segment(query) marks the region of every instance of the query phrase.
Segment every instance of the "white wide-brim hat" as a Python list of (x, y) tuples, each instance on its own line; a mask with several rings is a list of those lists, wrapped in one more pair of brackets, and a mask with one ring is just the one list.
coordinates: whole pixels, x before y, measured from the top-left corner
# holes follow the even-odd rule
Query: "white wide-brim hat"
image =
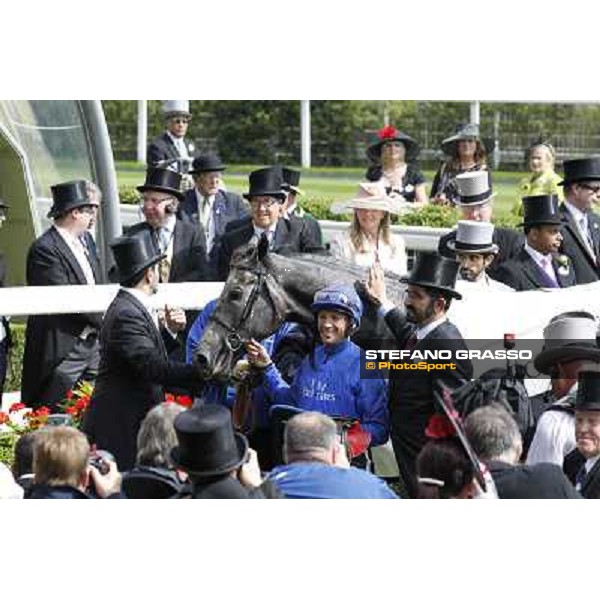
[(333, 214), (351, 213), (354, 209), (381, 210), (390, 213), (399, 215), (414, 209), (410, 203), (392, 198), (387, 195), (385, 188), (381, 182), (363, 182), (359, 184), (358, 193), (356, 197), (350, 200), (333, 203), (330, 208)]

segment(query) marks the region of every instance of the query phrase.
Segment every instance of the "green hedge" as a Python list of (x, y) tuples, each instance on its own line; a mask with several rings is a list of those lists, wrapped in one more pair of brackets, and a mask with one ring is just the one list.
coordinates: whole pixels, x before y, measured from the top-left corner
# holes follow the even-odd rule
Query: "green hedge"
[(4, 391), (9, 392), (21, 390), (21, 383), (25, 335), (25, 324), (19, 323), (12, 323), (11, 328), (13, 341), (13, 345), (10, 356), (9, 363), (9, 369), (4, 387)]

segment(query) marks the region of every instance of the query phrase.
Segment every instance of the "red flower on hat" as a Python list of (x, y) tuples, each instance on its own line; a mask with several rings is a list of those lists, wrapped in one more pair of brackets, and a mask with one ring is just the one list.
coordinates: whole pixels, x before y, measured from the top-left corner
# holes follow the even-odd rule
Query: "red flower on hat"
[(11, 413), (19, 411), (25, 408), (26, 408), (25, 404), (20, 402), (16, 402), (11, 405), (9, 409), (9, 413)]
[(382, 140), (390, 139), (394, 139), (398, 135), (398, 131), (394, 126), (388, 125), (378, 131), (378, 137)]

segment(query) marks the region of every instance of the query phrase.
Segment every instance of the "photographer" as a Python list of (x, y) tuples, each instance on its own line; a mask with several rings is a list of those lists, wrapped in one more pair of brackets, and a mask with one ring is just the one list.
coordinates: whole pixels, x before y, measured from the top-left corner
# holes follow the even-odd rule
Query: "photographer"
[(95, 496), (101, 498), (124, 498), (121, 492), (121, 476), (114, 461), (104, 460), (96, 463), (106, 465), (107, 471), (104, 475), (94, 466), (90, 465), (90, 446), (84, 434), (74, 428), (66, 426), (41, 428), (36, 434), (35, 439), (33, 457), (34, 483), (28, 497), (32, 499), (88, 499), (93, 497), (90, 492), (91, 487)]
[(178, 444), (171, 452), (171, 457), (176, 467), (187, 473), (191, 484), (191, 495), (182, 494), (182, 497), (191, 497), (195, 499), (260, 499), (281, 497), (281, 494), (271, 482), (263, 482), (256, 452), (249, 447), (245, 436), (234, 431), (229, 410), (221, 405), (206, 405), (187, 410), (176, 417), (174, 423)]

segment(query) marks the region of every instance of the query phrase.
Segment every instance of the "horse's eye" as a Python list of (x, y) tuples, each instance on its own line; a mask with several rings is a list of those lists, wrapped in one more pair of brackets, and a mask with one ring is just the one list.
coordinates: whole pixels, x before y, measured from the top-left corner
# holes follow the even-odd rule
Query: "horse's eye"
[(241, 299), (243, 294), (241, 289), (240, 288), (236, 288), (232, 290), (231, 290), (229, 294), (229, 299), (233, 301), (236, 301)]

